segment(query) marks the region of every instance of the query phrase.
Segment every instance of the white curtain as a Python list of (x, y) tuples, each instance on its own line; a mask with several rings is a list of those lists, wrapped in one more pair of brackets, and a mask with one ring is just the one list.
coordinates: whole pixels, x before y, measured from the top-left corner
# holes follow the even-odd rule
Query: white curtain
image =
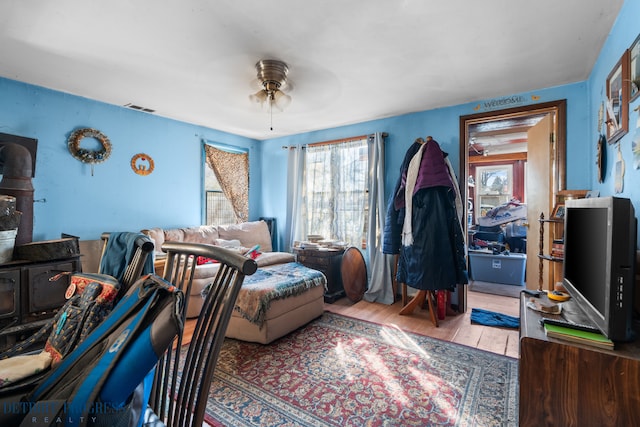
[(303, 231), (301, 228), (301, 216), (302, 192), (304, 172), (304, 149), (300, 146), (288, 147), (288, 162), (287, 169), (288, 173), (287, 184), (287, 213), (284, 236), (285, 251), (291, 252), (294, 240), (302, 240)]
[(393, 269), (394, 255), (382, 253), (383, 233), (386, 213), (385, 190), (384, 182), (385, 176), (384, 147), (384, 139), (382, 133), (375, 133), (369, 140), (369, 164), (368, 183), (370, 202), (368, 220), (367, 247), (369, 254), (369, 275), (368, 288), (363, 299), (370, 302), (376, 302), (393, 305), (395, 297), (393, 293)]
[(306, 147), (302, 211), (304, 233), (321, 235), (324, 239), (334, 239), (362, 249), (366, 242), (364, 241), (366, 230), (365, 225), (368, 202), (367, 190), (368, 156), (367, 137), (363, 139), (336, 143), (312, 145)]

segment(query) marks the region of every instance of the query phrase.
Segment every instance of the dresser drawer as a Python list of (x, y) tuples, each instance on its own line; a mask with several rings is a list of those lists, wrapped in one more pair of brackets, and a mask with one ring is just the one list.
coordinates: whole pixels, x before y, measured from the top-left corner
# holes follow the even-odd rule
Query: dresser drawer
[(329, 266), (332, 258), (321, 258), (312, 256), (300, 255), (298, 257), (298, 262), (299, 262), (310, 268), (314, 268), (318, 269), (325, 268)]
[(322, 272), (325, 276), (327, 281), (326, 285), (325, 302), (331, 303), (344, 296), (344, 291), (340, 271), (344, 250), (328, 249), (330, 250), (314, 250), (294, 248), (294, 252), (296, 256), (297, 261), (307, 267)]

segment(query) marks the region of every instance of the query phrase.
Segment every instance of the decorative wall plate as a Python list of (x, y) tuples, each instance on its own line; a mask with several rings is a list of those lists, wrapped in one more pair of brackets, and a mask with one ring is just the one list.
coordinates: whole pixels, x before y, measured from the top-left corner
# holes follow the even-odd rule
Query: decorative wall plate
[(140, 153), (133, 156), (131, 160), (131, 167), (133, 171), (137, 174), (142, 175), (147, 175), (151, 174), (154, 169), (154, 162), (151, 157), (144, 153)]
[[(640, 169), (640, 116), (637, 120), (636, 129), (634, 136), (632, 141), (633, 165), (634, 169)], [(640, 106), (634, 110), (638, 110), (640, 115)]]
[(597, 144), (597, 164), (598, 182), (603, 183), (605, 179), (606, 169), (606, 138), (603, 133), (599, 137)]
[(625, 163), (620, 148), (620, 144), (618, 144), (617, 155), (617, 159), (614, 166), (615, 170), (615, 174), (614, 191), (618, 194), (623, 192), (624, 186)]

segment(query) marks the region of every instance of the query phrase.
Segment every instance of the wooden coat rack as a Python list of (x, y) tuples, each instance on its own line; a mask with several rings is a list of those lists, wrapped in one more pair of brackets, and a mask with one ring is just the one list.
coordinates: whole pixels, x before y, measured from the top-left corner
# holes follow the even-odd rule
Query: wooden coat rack
[[(425, 302), (427, 303), (432, 323), (437, 327), (439, 326), (438, 318), (436, 312), (437, 300), (433, 291), (423, 290), (419, 290), (413, 298), (407, 304), (407, 287), (406, 283), (402, 283), (402, 303), (403, 307), (398, 314), (403, 315), (412, 314), (416, 308), (425, 306)], [(399, 256), (396, 254), (395, 261), (394, 284), (394, 296), (397, 288), (396, 275)], [(427, 136), (425, 140), (419, 138), (415, 141), (423, 144), (432, 141), (432, 136)]]
[[(403, 307), (398, 314), (405, 315), (412, 314), (417, 307), (424, 307), (426, 301), (427, 303), (432, 323), (438, 328), (439, 324), (434, 303), (435, 298), (435, 294), (433, 291), (419, 290), (417, 294), (408, 303), (407, 287), (406, 283), (401, 283), (401, 300)], [(393, 273), (393, 296), (397, 295), (397, 285), (398, 285), (396, 277), (399, 258), (399, 255), (395, 254), (395, 269)]]

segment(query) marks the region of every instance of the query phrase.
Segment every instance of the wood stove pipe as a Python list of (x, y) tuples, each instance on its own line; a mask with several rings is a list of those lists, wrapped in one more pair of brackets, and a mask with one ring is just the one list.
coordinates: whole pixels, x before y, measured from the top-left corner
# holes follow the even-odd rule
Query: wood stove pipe
[(3, 167), (2, 172), (3, 176), (0, 182), (0, 194), (10, 195), (16, 197), (16, 210), (22, 212), (15, 243), (17, 245), (32, 242), (33, 236), (33, 217), (34, 189), (32, 183), (32, 158), (28, 149), (21, 145), (13, 143), (6, 143), (0, 150), (0, 164)]

